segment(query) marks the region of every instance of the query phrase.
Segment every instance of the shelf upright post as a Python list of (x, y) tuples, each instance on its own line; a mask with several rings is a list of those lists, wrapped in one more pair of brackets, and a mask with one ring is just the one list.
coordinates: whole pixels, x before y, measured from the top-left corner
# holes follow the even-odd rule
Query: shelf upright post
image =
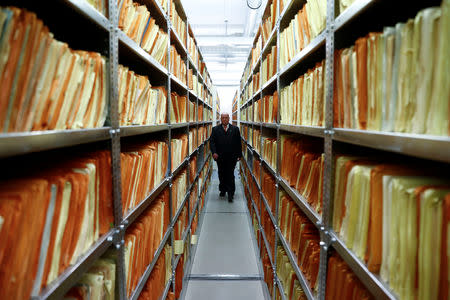
[[(186, 33), (185, 31), (186, 37), (186, 83), (187, 89), (186, 91), (187, 101), (186, 101), (188, 105), (187, 110), (188, 132), (188, 144), (187, 148), (190, 149), (190, 137), (189, 133), (190, 121), (190, 107), (189, 103), (190, 99), (189, 94), (189, 75), (188, 77), (189, 69), (189, 57), (190, 59), (189, 50), (189, 46), (188, 46), (190, 42), (188, 28), (188, 22), (186, 19)], [(185, 186), (189, 187), (190, 185), (190, 158), (187, 163), (187, 185)], [(188, 215), (187, 219), (190, 220), (191, 216), (190, 207), (190, 201), (188, 201), (188, 210), (187, 215)], [(187, 261), (190, 256), (190, 250), (189, 252), (189, 257), (185, 259)], [(188, 152), (190, 152), (191, 151), (189, 149)], [(190, 241), (190, 236), (188, 240)], [(190, 231), (188, 234), (190, 235)], [(195, 111), (195, 106), (194, 109)]]
[[(168, 158), (169, 160), (167, 164), (168, 165), (169, 181), (169, 218), (172, 225), (173, 218), (175, 214), (174, 209), (172, 193), (173, 181), (173, 175), (171, 161), (172, 163), (172, 150), (171, 143), (172, 135), (171, 112), (172, 99), (171, 98), (171, 57), (170, 53), (171, 37), (170, 14), (170, 1), (167, 1), (166, 5), (167, 9), (166, 20), (167, 33), (169, 37), (167, 44), (167, 68), (168, 72), (167, 81), (167, 92), (168, 96), (167, 107), (168, 131), (168, 145), (169, 153)], [(170, 243), (172, 247), (171, 256), (171, 263), (172, 269), (171, 276), (172, 292), (175, 292), (175, 280), (174, 276), (175, 272), (174, 265), (175, 261), (174, 252), (174, 232), (172, 227), (170, 230)]]
[(326, 103), (324, 145), (325, 156), (324, 161), (323, 201), (322, 220), (322, 224), (320, 228), (321, 242), (321, 246), (319, 268), (319, 282), (318, 299), (325, 299), (326, 289), (327, 268), (330, 240), (328, 233), (330, 229), (333, 191), (334, 162), (333, 157), (333, 91), (334, 69), (334, 28), (335, 6), (335, 0), (327, 0), (326, 40), (326, 70), (325, 74), (326, 86)]
[[(275, 168), (276, 174), (276, 196), (274, 217), (276, 222), (277, 223), (273, 224), (275, 233), (274, 236), (275, 240), (274, 247), (274, 255), (275, 277), (279, 283), (280, 282), (276, 271), (277, 263), (277, 254), (278, 236), (277, 232), (279, 216), (278, 217), (279, 212), (278, 210), (279, 204), (279, 200), (280, 192), (279, 188), (280, 184), (279, 180), (281, 164), (281, 156), (280, 125), (279, 127), (280, 113), (278, 108), (276, 119), (277, 150), (276, 157), (276, 164)], [(277, 17), (276, 25), (276, 32), (277, 36), (276, 40), (277, 54), (276, 61), (277, 59), (276, 67), (277, 65), (276, 76), (276, 89), (278, 96), (280, 93), (280, 80), (279, 76), (280, 64), (280, 53), (279, 49), (280, 45), (280, 36), (279, 17)], [(273, 0), (278, 1), (277, 6), (276, 16), (279, 16), (280, 12), (279, 9), (281, 0)]]
[(126, 282), (124, 252), (124, 238), (125, 233), (123, 223), (121, 192), (121, 162), (120, 155), (121, 151), (120, 142), (120, 129), (118, 107), (118, 64), (119, 60), (118, 47), (118, 12), (116, 2), (112, 0), (108, 2), (109, 14), (109, 84), (109, 93), (111, 124), (111, 129), (110, 131), (112, 148), (111, 153), (113, 181), (114, 220), (115, 230), (114, 243), (117, 251), (116, 272), (117, 283), (115, 292), (117, 299), (126, 299)]

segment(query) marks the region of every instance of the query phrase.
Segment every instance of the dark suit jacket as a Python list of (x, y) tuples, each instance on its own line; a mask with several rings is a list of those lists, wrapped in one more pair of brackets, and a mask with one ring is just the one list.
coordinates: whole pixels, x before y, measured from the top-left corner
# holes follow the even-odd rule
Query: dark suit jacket
[(212, 153), (218, 153), (219, 157), (231, 159), (236, 159), (242, 157), (241, 142), (241, 138), (239, 128), (231, 124), (230, 125), (226, 133), (221, 123), (213, 128), (210, 139), (210, 148)]

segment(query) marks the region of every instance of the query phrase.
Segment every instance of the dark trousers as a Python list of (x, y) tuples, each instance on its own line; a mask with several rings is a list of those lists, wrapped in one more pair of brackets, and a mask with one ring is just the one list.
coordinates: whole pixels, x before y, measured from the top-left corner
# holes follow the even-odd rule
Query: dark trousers
[(237, 160), (235, 158), (219, 156), (218, 160), (217, 160), (219, 180), (220, 181), (219, 188), (220, 192), (228, 192), (228, 195), (234, 195), (235, 191), (235, 184), (234, 171)]

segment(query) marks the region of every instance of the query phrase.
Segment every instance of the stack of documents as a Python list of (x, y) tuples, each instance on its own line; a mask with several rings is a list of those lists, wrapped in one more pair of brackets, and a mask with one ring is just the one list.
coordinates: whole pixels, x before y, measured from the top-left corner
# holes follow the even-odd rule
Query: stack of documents
[(187, 107), (188, 101), (187, 96), (181, 96), (176, 93), (177, 92), (172, 92), (171, 95), (170, 116), (170, 120), (172, 124), (177, 123), (182, 123), (187, 122)]
[(140, 5), (130, 0), (118, 0), (118, 15), (119, 13), (118, 27), (129, 37), (134, 41), (143, 49), (147, 52), (159, 63), (164, 66), (167, 66), (167, 52), (169, 37), (165, 31), (156, 24), (156, 20), (150, 16), (150, 13), (145, 5)]
[(172, 186), (172, 198), (173, 216), (180, 207), (186, 195), (187, 189), (187, 176), (186, 169), (183, 169), (177, 176), (173, 181)]
[[(159, 248), (164, 235), (169, 225), (169, 194), (167, 188), (146, 210), (136, 221), (127, 228), (125, 235), (125, 263), (126, 285), (127, 296), (130, 297), (148, 266), (152, 261), (157, 250)], [(164, 260), (164, 255), (161, 259)], [(164, 275), (161, 279), (164, 280)]]
[(26, 176), (0, 181), (0, 263), (4, 272), (0, 272), (0, 299), (28, 299), (32, 296), (37, 296), (43, 288), (50, 284), (70, 266), (76, 262), (103, 234), (107, 233), (114, 222), (112, 195), (111, 155), (110, 151), (96, 151), (69, 158), (68, 157), (56, 158), (54, 163), (41, 163), (30, 169)]
[(171, 59), (170, 64), (170, 69), (172, 74), (185, 84), (186, 84), (186, 75), (187, 73), (186, 68), (186, 64), (174, 45), (171, 45), (170, 50), (170, 55)]
[(323, 196), (322, 192), (323, 186), (324, 160), (324, 155), (322, 145), (316, 140), (300, 139), (286, 135), (281, 135), (281, 161), (280, 174), (289, 184), (289, 185), (297, 190), (299, 194), (303, 196), (315, 211), (321, 214), (323, 205)]
[(119, 65), (118, 75), (119, 79), (119, 102), (118, 106), (119, 112), (119, 118), (120, 126), (135, 125), (145, 125), (162, 124), (167, 122), (166, 110), (167, 102), (167, 92), (165, 87), (152, 87), (147, 76), (143, 76), (136, 74), (126, 67)]
[(268, 123), (275, 123), (277, 122), (278, 112), (278, 92), (276, 91), (271, 95), (267, 95), (262, 98), (262, 102), (263, 112), (262, 114), (263, 122)]
[[(328, 300), (342, 299), (361, 300), (368, 300), (375, 299), (367, 290), (365, 287), (341, 257), (336, 253), (331, 255), (328, 261), (326, 292), (325, 299)], [(431, 298), (423, 298), (427, 300)]]
[[(162, 251), (138, 299), (141, 300), (159, 300), (162, 296), (166, 286), (170, 278), (172, 272), (171, 267), (171, 247), (167, 244)], [(169, 292), (165, 300), (175, 300), (173, 292)]]
[(366, 262), (369, 270), (380, 275), (402, 299), (438, 299), (438, 293), (448, 294), (448, 278), (440, 277), (448, 271), (448, 252), (450, 239), (448, 235), (450, 198), (450, 180), (438, 177), (437, 171), (429, 171), (411, 166), (392, 164), (382, 164), (380, 160), (346, 156), (338, 156), (336, 163), (333, 221), (333, 227), (347, 246), (362, 260)]
[(0, 133), (23, 131), (77, 129), (102, 127), (106, 120), (108, 109), (107, 91), (108, 87), (106, 64), (106, 58), (98, 53), (71, 49), (68, 44), (56, 40), (36, 14), (16, 7), (1, 7), (0, 12), (3, 30), (0, 34), (0, 56), (3, 60), (0, 64), (0, 81), (2, 85), (0, 96)]
[[(270, 53), (263, 59), (261, 72), (262, 74), (262, 84), (264, 84), (265, 83), (275, 75), (277, 71), (277, 46), (275, 45), (271, 47), (271, 49)], [(253, 93), (251, 91), (250, 95), (251, 97)], [(248, 87), (252, 87), (251, 83)]]
[(280, 193), (279, 210), (279, 224), (280, 230), (288, 243), (292, 252), (297, 260), (297, 264), (307, 280), (312, 290), (316, 290), (317, 288), (319, 271), (320, 251), (320, 245), (319, 247), (320, 237), (319, 232), (312, 222), (306, 217), (295, 202), (283, 191)]
[(160, 141), (150, 141), (145, 143), (130, 145), (126, 145), (122, 148), (121, 157), (122, 208), (122, 212), (125, 213), (135, 207), (146, 198), (157, 185), (165, 178), (167, 170), (168, 152), (168, 146), (166, 142)]
[(178, 35), (181, 39), (181, 41), (185, 47), (187, 41), (186, 36), (186, 23), (180, 16), (175, 6), (175, 1), (170, 1), (170, 13), (169, 11), (170, 19), (172, 24), (172, 28), (174, 28)]
[[(307, 298), (302, 289), (295, 273), (287, 255), (283, 247), (278, 245), (277, 252), (277, 261), (276, 263), (277, 275), (279, 279), (282, 284), (284, 291), (284, 299), (306, 300)], [(278, 288), (276, 293), (279, 293)], [(281, 296), (278, 300), (279, 299), (283, 299)]]
[(324, 62), (319, 62), (314, 68), (309, 70), (303, 75), (298, 78), (282, 89), (280, 93), (280, 123), (285, 124), (313, 126), (324, 126), (325, 104), (325, 69)]
[(450, 62), (448, 52), (450, 45), (448, 38), (450, 31), (450, 1), (444, 0), (441, 7), (434, 7), (421, 10), (414, 19), (410, 19), (405, 23), (399, 23), (392, 27), (385, 27), (383, 32), (373, 32), (364, 37), (359, 38), (353, 47), (336, 51), (335, 56), (334, 127), (351, 128), (365, 130), (388, 131), (446, 136), (450, 134), (449, 111), (449, 103), (450, 91), (448, 66)]
[(280, 67), (284, 66), (295, 57), (295, 55), (305, 48), (308, 44), (324, 30), (326, 26), (327, 4), (327, 0), (308, 0), (301, 10), (300, 9), (291, 21), (288, 27), (284, 28), (280, 35)]

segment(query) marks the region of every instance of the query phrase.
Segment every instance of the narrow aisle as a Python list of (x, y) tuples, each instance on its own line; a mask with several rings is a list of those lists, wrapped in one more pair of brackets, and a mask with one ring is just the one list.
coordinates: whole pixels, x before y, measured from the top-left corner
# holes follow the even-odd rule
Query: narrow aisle
[(242, 186), (236, 166), (235, 172), (236, 190), (233, 203), (229, 203), (226, 196), (220, 198), (218, 187), (219, 183), (216, 167), (213, 172), (210, 187), (207, 195), (208, 199), (197, 247), (187, 285), (184, 299), (189, 300), (241, 300), (256, 300), (267, 299), (263, 290), (263, 278), (261, 266), (254, 244), (254, 237), (251, 232), (251, 226), (247, 208), (245, 204)]

